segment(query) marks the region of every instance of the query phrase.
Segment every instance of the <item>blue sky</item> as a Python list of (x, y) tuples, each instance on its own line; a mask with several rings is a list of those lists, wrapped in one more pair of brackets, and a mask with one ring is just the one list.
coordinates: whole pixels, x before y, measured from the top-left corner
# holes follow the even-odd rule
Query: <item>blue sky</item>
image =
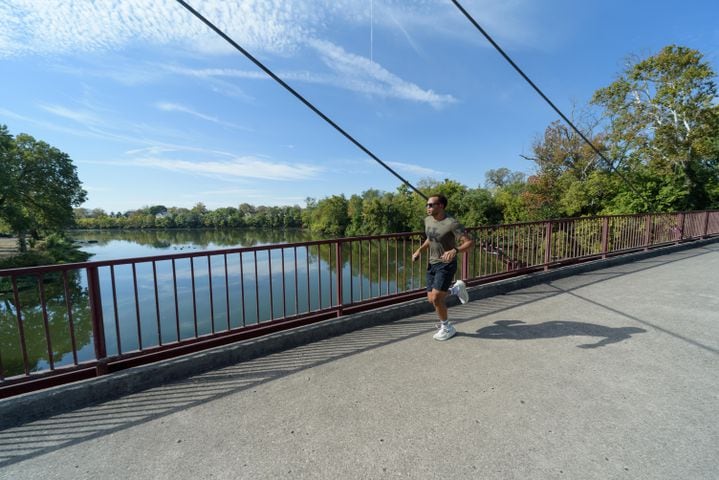
[[(401, 182), (353, 145), (173, 0), (4, 0), (0, 5), (0, 120), (14, 134), (26, 132), (70, 154), (89, 197), (84, 207), (124, 211), (150, 205), (189, 207), (200, 201), (212, 209), (246, 202), (256, 205), (304, 205), (304, 198), (359, 193), (368, 189), (394, 191)], [(189, 0), (192, 5), (413, 184), (424, 178), (453, 179), (471, 187), (483, 186), (487, 169), (503, 167), (531, 173), (533, 165), (520, 156), (530, 154), (532, 144), (557, 116), (458, 11), (449, 0), (253, 0)], [(594, 91), (614, 81), (629, 55), (649, 56), (670, 43), (699, 49), (715, 70), (719, 72), (719, 8), (715, 1), (523, 0), (464, 0), (463, 5), (553, 102), (568, 115), (587, 104)]]

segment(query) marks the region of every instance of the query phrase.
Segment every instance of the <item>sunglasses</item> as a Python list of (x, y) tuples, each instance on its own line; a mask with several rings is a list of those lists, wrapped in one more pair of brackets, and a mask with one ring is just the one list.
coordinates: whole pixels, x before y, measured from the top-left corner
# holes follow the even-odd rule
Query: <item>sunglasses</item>
[(426, 206), (428, 208), (432, 208), (432, 207), (441, 205), (441, 203), (437, 202), (433, 202), (435, 203), (427, 203)]

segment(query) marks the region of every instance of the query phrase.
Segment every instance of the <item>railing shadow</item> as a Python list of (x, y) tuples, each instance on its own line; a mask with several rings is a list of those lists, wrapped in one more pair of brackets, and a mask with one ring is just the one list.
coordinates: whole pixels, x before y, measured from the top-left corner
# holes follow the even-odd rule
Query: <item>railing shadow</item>
[[(321, 365), (428, 333), (432, 330), (436, 318), (433, 312), (370, 327), (222, 368), (169, 384), (19, 426), (0, 430), (0, 468), (135, 426), (239, 392), (255, 388), (265, 383)], [(662, 263), (650, 260), (610, 267), (600, 272), (588, 272), (502, 295), (493, 296), (452, 309), (452, 320), (458, 324), (559, 295), (621, 276), (717, 251), (718, 248), (704, 248), (698, 253), (674, 252)], [(576, 322), (548, 322), (538, 325), (520, 324), (516, 321), (505, 321), (480, 329), (474, 337), (486, 340), (500, 338), (552, 338), (571, 335), (601, 336), (605, 339), (581, 348), (595, 348), (626, 339), (637, 333), (643, 333), (644, 329), (625, 327), (612, 329), (607, 327)]]

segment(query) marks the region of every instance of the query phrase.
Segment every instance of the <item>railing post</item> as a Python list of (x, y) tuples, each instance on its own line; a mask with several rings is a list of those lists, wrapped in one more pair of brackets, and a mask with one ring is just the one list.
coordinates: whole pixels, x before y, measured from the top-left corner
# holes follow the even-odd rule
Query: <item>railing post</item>
[(702, 239), (706, 238), (708, 232), (709, 216), (709, 211), (706, 211), (705, 214), (704, 224), (701, 236), (701, 240)]
[(97, 376), (103, 375), (107, 373), (107, 357), (101, 299), (100, 294), (100, 286), (98, 268), (94, 266), (91, 266), (86, 269), (87, 275), (89, 302), (94, 344), (95, 356), (97, 360), (96, 373)]
[(342, 244), (342, 240), (338, 239), (335, 245), (336, 269), (337, 305), (337, 309), (336, 313), (337, 317), (342, 316), (343, 312), (343, 264), (342, 255), (343, 251)]
[(651, 244), (651, 233), (653, 222), (653, 215), (647, 214), (645, 217), (646, 226), (645, 227), (644, 250), (644, 252), (648, 250)]
[(545, 227), (545, 236), (546, 234), (545, 248), (544, 269), (546, 272), (549, 268), (549, 264), (551, 260), (551, 251), (552, 243), (551, 239), (552, 235), (552, 221), (547, 221)]
[(469, 257), (470, 251), (468, 250), (462, 254), (461, 271), (461, 279), (466, 281), (469, 277)]
[(681, 212), (683, 213), (678, 213), (677, 226), (678, 224), (679, 232), (679, 236), (676, 240), (676, 244), (681, 243), (684, 237), (685, 219), (685, 213)]
[(604, 216), (602, 223), (602, 228), (601, 249), (602, 257), (604, 260), (607, 256), (608, 251), (609, 235), (609, 217)]

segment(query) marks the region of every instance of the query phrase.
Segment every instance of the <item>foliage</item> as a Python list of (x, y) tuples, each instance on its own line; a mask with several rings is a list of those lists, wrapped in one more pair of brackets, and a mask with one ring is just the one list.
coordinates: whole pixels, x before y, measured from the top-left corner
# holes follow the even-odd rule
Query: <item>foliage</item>
[[(487, 171), (487, 185), (492, 187), (506, 222), (587, 215), (693, 210), (719, 207), (719, 109), (713, 71), (699, 52), (685, 47), (669, 46), (645, 60), (633, 59), (619, 78), (593, 95), (592, 104), (601, 108), (601, 121), (585, 110), (572, 121), (583, 135), (558, 120), (550, 124), (542, 137), (533, 142), (532, 155), (525, 157), (534, 163), (535, 171), (525, 182), (520, 178), (513, 180), (507, 168)], [(592, 142), (591, 147), (581, 136)]]
[(342, 195), (333, 195), (333, 196), (323, 199), (315, 203), (308, 201), (308, 206), (305, 217), (311, 231), (324, 234), (336, 236), (343, 236), (349, 224), (348, 207), (347, 199)]
[(86, 193), (82, 188), (74, 165), (68, 155), (42, 141), (38, 141), (28, 134), (19, 134), (14, 138), (10, 135), (6, 126), (0, 124), (0, 171), (4, 172), (0, 180), (0, 218), (18, 238), (21, 252), (27, 251), (25, 239), (28, 234), (37, 241), (42, 233), (60, 232), (74, 223), (73, 206), (79, 206), (86, 198)]
[(236, 228), (302, 228), (301, 207), (297, 206), (271, 207), (261, 206), (257, 207), (244, 203), (237, 208), (227, 207), (210, 210), (200, 203), (191, 209), (174, 207), (150, 206), (122, 213), (106, 212), (101, 209), (90, 210), (82, 208), (74, 209), (77, 226), (84, 229), (166, 229), (209, 228), (213, 229)]
[(719, 206), (719, 199), (716, 195), (719, 178), (719, 109), (716, 105), (717, 89), (714, 80), (715, 74), (700, 52), (684, 47), (672, 45), (664, 48), (657, 54), (644, 60), (632, 59), (622, 75), (610, 85), (597, 91), (592, 102), (604, 108), (604, 115), (608, 119), (607, 140), (611, 156), (635, 187), (619, 185), (620, 191), (608, 210), (657, 211), (698, 209)]

